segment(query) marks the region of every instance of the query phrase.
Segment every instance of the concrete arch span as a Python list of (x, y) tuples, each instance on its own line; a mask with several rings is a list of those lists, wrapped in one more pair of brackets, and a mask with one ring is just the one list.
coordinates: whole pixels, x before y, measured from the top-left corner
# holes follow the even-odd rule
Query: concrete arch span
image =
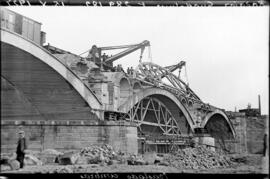
[[(61, 78), (67, 81), (77, 92), (83, 99), (91, 108), (96, 115), (100, 117), (100, 113), (98, 111), (102, 106), (101, 102), (98, 99), (86, 84), (83, 83), (78, 76), (67, 67), (59, 60), (53, 55), (39, 45), (33, 42), (28, 40), (17, 34), (6, 30), (5, 29), (1, 29), (1, 43), (2, 45), (7, 44), (6, 46), (8, 46), (22, 51), (22, 53), (28, 54), (39, 60), (53, 70), (58, 73)], [(4, 63), (3, 60), (2, 58), (2, 63)], [(30, 74), (24, 74), (27, 75), (32, 75)], [(23, 59), (18, 59), (21, 60), (25, 60)]]
[(208, 129), (207, 130), (213, 137), (225, 140), (225, 139), (229, 139), (237, 137), (236, 136), (235, 130), (231, 122), (224, 112), (218, 109), (216, 109), (216, 110), (206, 115), (206, 116), (202, 122), (201, 125), (201, 127)]
[(146, 88), (148, 89), (143, 89), (129, 97), (123, 104), (119, 106), (118, 110), (122, 112), (127, 113), (133, 108), (133, 106), (145, 98), (155, 98), (163, 103), (168, 109), (176, 120), (180, 129), (181, 133), (185, 134), (193, 133), (195, 125), (191, 116), (185, 106), (171, 93), (166, 90), (161, 89), (157, 88)]

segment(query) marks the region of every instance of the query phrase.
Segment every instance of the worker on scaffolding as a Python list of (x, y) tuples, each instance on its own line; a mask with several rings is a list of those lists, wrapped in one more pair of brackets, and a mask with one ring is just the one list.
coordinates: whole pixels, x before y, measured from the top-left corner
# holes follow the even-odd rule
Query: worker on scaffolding
[(104, 62), (108, 57), (108, 55), (107, 55), (104, 53), (103, 52), (102, 59)]
[(128, 75), (133, 76), (134, 71), (133, 67), (128, 67), (127, 69), (127, 73)]
[(124, 72), (124, 71), (121, 64), (118, 64), (116, 68), (116, 71), (119, 72)]
[(133, 75), (134, 71), (133, 67), (130, 67), (130, 75)]

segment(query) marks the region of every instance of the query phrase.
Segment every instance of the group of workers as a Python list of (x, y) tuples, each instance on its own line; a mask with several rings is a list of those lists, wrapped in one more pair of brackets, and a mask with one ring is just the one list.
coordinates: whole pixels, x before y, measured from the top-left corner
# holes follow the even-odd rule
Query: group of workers
[(131, 67), (129, 68), (128, 66), (127, 71), (128, 76), (129, 75), (133, 75), (134, 74), (134, 70), (133, 67)]
[(113, 67), (112, 72), (125, 72), (121, 64), (117, 64), (119, 65)]

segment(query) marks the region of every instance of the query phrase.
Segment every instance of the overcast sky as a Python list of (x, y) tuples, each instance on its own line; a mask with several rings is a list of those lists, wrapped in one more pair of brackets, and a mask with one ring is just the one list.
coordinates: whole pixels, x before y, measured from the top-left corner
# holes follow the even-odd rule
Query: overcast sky
[[(74, 53), (79, 54), (90, 48), (94, 43), (98, 46), (124, 45), (129, 44), (139, 43), (145, 40), (149, 40), (151, 44), (152, 62), (164, 66), (175, 64), (182, 60), (187, 62), (187, 78), (191, 88), (203, 101), (224, 109), (234, 111), (234, 108), (241, 109), (246, 108), (249, 102), (253, 108), (258, 108), (258, 94), (261, 94), (262, 114), (268, 114), (268, 100), (269, 96), (268, 92), (269, 64), (268, 60), (269, 50), (269, 35), (269, 7), (212, 7), (200, 8), (188, 7), (180, 8), (144, 7), (117, 8), (71, 7), (8, 7), (12, 10), (42, 23), (42, 30), (46, 32), (47, 36), (47, 42), (52, 45)], [(139, 51), (115, 62), (122, 63), (124, 67), (137, 65), (139, 60)], [(146, 49), (144, 61), (148, 60), (148, 53)]]

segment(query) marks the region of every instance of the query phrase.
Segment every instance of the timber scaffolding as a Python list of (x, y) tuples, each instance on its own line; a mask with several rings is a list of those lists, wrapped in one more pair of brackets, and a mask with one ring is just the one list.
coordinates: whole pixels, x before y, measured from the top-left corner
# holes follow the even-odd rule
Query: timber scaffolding
[[(154, 148), (154, 152), (155, 151), (158, 153), (169, 153), (175, 151), (176, 151), (180, 148), (182, 148), (189, 147), (194, 145), (193, 138), (192, 136), (186, 136), (182, 135), (182, 136), (172, 136), (159, 135), (161, 136), (155, 135), (139, 134), (138, 137), (138, 139), (140, 143), (139, 152), (143, 154), (144, 152), (148, 152), (149, 150), (149, 148)], [(147, 148), (146, 146), (147, 144)]]
[(141, 134), (137, 136), (139, 137), (137, 138), (144, 140), (149, 143), (154, 144), (164, 144), (181, 145), (191, 145), (191, 142), (192, 136), (187, 136), (189, 135), (183, 136), (185, 135), (179, 136), (173, 136), (157, 135), (153, 135)]

